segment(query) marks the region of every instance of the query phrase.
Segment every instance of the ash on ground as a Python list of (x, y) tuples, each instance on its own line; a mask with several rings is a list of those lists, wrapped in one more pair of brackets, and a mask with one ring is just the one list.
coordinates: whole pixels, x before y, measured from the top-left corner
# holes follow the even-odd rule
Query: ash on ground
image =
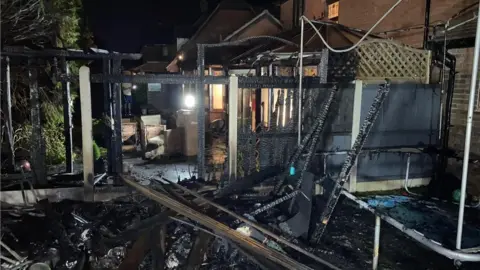
[[(43, 202), (33, 207), (2, 207), (2, 242), (31, 262), (43, 262), (49, 264), (52, 269), (118, 269), (128, 255), (137, 239), (144, 233), (158, 226), (159, 221), (155, 220), (164, 209), (158, 204), (142, 196), (135, 195), (108, 202), (99, 202), (91, 203), (72, 201), (64, 201), (56, 203)], [(348, 201), (344, 201), (338, 205), (334, 215), (323, 237), (321, 245), (314, 250), (315, 254), (342, 269), (371, 269), (373, 246), (374, 216), (368, 212), (357, 208), (354, 204)], [(382, 223), (379, 269), (431, 269), (439, 270), (456, 269), (452, 261), (422, 247), (391, 226)], [(182, 269), (186, 266), (194, 241), (200, 230), (172, 220), (166, 227), (166, 249), (164, 269)], [(216, 236), (211, 239), (199, 269), (259, 269), (259, 267), (228, 241), (220, 237)], [(152, 261), (158, 256), (148, 251), (137, 269), (152, 269)], [(235, 228), (235, 222), (225, 215), (210, 215), (221, 222)], [(226, 206), (238, 212), (248, 211), (238, 204), (230, 204), (225, 200)], [(478, 269), (478, 264), (464, 264), (462, 269)], [(277, 220), (259, 220), (260, 224), (279, 223), (282, 219)], [(191, 224), (198, 226), (195, 221), (184, 219)], [(9, 269), (5, 263), (3, 269)]]

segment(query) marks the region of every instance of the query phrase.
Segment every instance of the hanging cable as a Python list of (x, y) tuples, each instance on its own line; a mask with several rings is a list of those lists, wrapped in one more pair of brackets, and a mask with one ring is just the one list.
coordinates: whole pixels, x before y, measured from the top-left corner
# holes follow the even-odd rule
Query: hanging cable
[(360, 45), (377, 26), (404, 0), (398, 0), (380, 19), (376, 22), (358, 42), (349, 48), (345, 49), (340, 49), (340, 50), (332, 48), (326, 41), (324, 38), (315, 26), (309, 19), (304, 16), (301, 17), (302, 20), (304, 20), (311, 25), (311, 26), (322, 41), (329, 50), (335, 53), (345, 53), (353, 50)]

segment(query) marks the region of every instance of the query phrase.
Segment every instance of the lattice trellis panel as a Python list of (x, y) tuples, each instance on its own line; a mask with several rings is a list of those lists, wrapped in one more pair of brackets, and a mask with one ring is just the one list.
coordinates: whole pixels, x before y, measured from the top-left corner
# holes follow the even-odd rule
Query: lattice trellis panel
[(429, 83), (431, 56), (431, 51), (415, 49), (398, 43), (394, 41), (388, 40), (375, 39), (362, 43), (356, 50), (358, 62), (356, 75), (357, 79), (366, 80), (382, 80), (386, 78), (396, 81), (415, 81), (423, 83)]

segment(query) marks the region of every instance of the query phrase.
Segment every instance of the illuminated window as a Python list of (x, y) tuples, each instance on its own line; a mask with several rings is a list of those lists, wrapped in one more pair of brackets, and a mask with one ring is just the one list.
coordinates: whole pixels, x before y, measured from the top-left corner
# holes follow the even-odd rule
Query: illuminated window
[[(221, 84), (214, 84), (216, 85), (211, 85), (211, 110), (224, 110), (224, 101), (225, 85)], [(210, 75), (217, 76), (223, 76), (223, 70), (212, 70), (212, 74)]]
[(223, 95), (224, 91), (224, 85), (222, 84), (215, 84), (217, 85), (212, 85), (212, 109), (215, 110), (223, 110), (224, 108)]
[(339, 1), (330, 1), (333, 3), (329, 3), (328, 6), (328, 19), (335, 21), (338, 21), (339, 11)]

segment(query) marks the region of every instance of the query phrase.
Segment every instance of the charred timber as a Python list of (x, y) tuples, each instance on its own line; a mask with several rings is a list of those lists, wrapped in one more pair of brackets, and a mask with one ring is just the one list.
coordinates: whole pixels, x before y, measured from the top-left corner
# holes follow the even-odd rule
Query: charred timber
[(132, 53), (128, 54), (120, 53), (86, 53), (81, 51), (77, 51), (60, 49), (49, 49), (35, 50), (24, 47), (14, 46), (4, 46), (2, 49), (2, 55), (16, 57), (33, 57), (37, 58), (58, 57), (64, 57), (68, 60), (85, 59), (110, 59), (133, 60), (139, 60), (142, 58), (142, 54), (138, 54)]
[(304, 265), (275, 250), (270, 249), (261, 244), (249, 237), (242, 234), (215, 220), (196, 211), (185, 205), (180, 203), (173, 199), (165, 195), (147, 188), (138, 184), (127, 176), (123, 176), (125, 183), (136, 189), (138, 191), (149, 198), (177, 212), (178, 213), (196, 221), (200, 224), (210, 229), (227, 238), (248, 250), (254, 254), (260, 254), (266, 258), (284, 267), (291, 269), (312, 269)]
[[(222, 211), (252, 227), (281, 243), (316, 261), (316, 262), (328, 267), (331, 269), (338, 269), (337, 267), (307, 251), (296, 245), (275, 234), (250, 220), (240, 216), (224, 207), (205, 198), (193, 191), (188, 189), (181, 186), (176, 183), (169, 181), (168, 179), (162, 178), (165, 181), (177, 188), (196, 197), (196, 199), (200, 200)], [(143, 187), (137, 184), (136, 184), (136, 186)], [(143, 193), (140, 189), (139, 191)]]
[[(102, 83), (106, 82), (111, 83), (138, 83), (136, 84), (149, 83), (178, 84), (193, 84), (198, 82), (199, 76), (189, 75), (165, 74), (126, 75), (91, 74), (91, 83)], [(239, 88), (288, 88), (293, 89), (297, 88), (299, 79), (295, 77), (273, 77), (263, 76), (251, 77), (239, 76)], [(321, 88), (321, 89), (333, 87), (336, 84), (330, 83), (322, 83), (321, 77), (305, 77), (302, 81), (305, 88)], [(227, 85), (229, 82), (229, 78), (225, 76), (204, 76), (203, 80), (205, 84), (222, 84)], [(78, 77), (62, 75), (60, 75), (60, 79), (66, 81), (77, 81)]]
[(351, 150), (348, 154), (343, 165), (339, 176), (335, 183), (323, 212), (312, 235), (311, 242), (318, 243), (326, 227), (338, 201), (344, 184), (349, 178), (353, 166), (354, 166), (366, 140), (375, 122), (384, 101), (388, 95), (390, 88), (389, 81), (386, 81), (385, 84), (381, 85), (377, 92), (376, 96), (370, 108), (367, 116), (364, 121), (362, 126)]

